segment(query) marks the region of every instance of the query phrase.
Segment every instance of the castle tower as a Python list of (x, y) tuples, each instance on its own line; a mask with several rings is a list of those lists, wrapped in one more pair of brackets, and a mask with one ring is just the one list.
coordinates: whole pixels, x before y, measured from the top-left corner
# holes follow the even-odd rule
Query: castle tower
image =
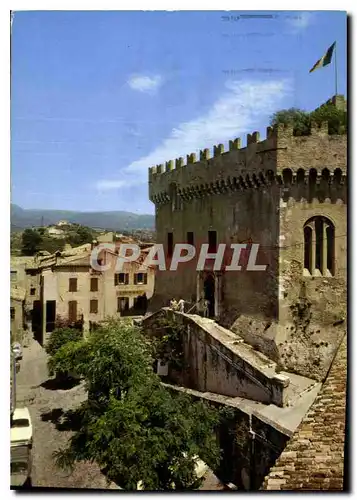
[[(223, 145), (214, 146), (212, 158), (208, 149), (201, 151), (199, 162), (193, 154), (188, 155), (185, 163), (182, 158), (149, 169), (149, 196), (156, 208), (156, 222), (157, 242), (164, 245), (167, 261), (165, 270), (157, 270), (153, 303), (154, 309), (167, 305), (172, 296), (200, 304), (200, 299), (207, 298), (211, 303), (210, 315), (220, 323), (243, 336), (247, 342), (281, 364), (286, 369), (322, 380), (343, 334), (347, 300), (347, 135), (329, 135), (327, 123), (319, 127), (313, 124), (309, 136), (296, 137), (292, 128), (282, 126), (268, 127), (266, 139), (261, 141), (258, 132), (248, 135), (246, 147), (241, 148), (241, 139), (230, 140), (228, 152), (224, 152)], [(207, 260), (203, 270), (197, 271), (197, 258), (188, 263), (179, 264), (177, 271), (169, 271), (173, 248), (176, 243), (193, 243), (198, 250), (203, 243), (209, 243), (211, 251), (216, 251), (219, 244), (247, 244), (246, 252), (242, 252), (240, 263), (243, 269), (239, 271), (227, 271), (232, 255), (225, 253), (223, 266), (218, 270), (214, 270), (214, 260)], [(264, 271), (247, 271), (247, 262), (252, 243), (260, 244), (255, 264), (266, 266)], [(337, 96), (340, 106), (342, 96)]]

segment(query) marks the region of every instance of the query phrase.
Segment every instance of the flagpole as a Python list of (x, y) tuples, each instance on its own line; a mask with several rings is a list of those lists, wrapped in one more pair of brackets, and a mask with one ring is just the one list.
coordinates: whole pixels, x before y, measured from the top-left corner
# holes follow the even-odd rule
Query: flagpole
[(336, 97), (338, 95), (337, 78), (338, 74), (337, 73), (337, 42), (335, 42), (335, 93)]

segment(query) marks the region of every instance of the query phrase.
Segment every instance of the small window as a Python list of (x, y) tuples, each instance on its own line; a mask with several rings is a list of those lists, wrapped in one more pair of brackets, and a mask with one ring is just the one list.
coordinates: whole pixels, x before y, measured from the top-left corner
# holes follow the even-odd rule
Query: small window
[(70, 278), (69, 281), (69, 292), (77, 292), (77, 278)]
[(128, 310), (129, 310), (129, 298), (127, 297), (118, 297), (117, 302), (117, 312), (124, 312)]
[(98, 278), (91, 278), (91, 286), (90, 291), (93, 292), (97, 292), (98, 290)]
[(30, 295), (35, 295), (36, 291), (36, 288), (31, 287), (30, 290)]
[(169, 258), (171, 258), (173, 254), (173, 234), (174, 233), (170, 232), (167, 235), (167, 254)]
[(127, 285), (129, 282), (129, 274), (127, 273), (116, 273), (114, 277), (115, 282), (115, 286), (120, 285)]
[(138, 273), (134, 275), (134, 284), (147, 284), (147, 274), (145, 273)]
[(209, 244), (208, 251), (210, 253), (216, 253), (217, 251), (217, 235), (216, 231), (208, 231), (208, 246)]
[(17, 281), (17, 271), (12, 271), (11, 269), (10, 274), (11, 279), (12, 283), (13, 281)]
[(90, 313), (93, 314), (97, 314), (98, 312), (98, 300), (94, 299), (92, 300), (90, 300)]
[(194, 244), (194, 233), (192, 232), (187, 232), (187, 243), (193, 246)]
[(11, 320), (14, 320), (15, 318), (15, 309), (16, 308), (12, 307), (10, 309), (10, 314)]

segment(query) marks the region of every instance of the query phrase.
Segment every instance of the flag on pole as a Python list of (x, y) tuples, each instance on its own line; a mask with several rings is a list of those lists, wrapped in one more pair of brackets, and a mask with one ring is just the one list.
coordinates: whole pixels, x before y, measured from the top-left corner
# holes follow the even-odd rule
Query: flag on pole
[(317, 69), (325, 66), (331, 63), (332, 58), (336, 43), (335, 41), (328, 49), (324, 56), (316, 62), (314, 66), (310, 69), (310, 73)]

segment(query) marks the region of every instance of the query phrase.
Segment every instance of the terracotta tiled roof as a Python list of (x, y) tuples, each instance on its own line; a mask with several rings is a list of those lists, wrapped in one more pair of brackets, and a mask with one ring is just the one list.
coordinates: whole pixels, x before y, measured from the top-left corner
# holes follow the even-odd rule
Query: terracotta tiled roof
[(326, 379), (315, 401), (301, 423), (265, 480), (261, 490), (343, 490), (345, 426), (346, 404), (347, 360), (347, 340), (346, 335), (339, 348)]
[(74, 255), (67, 257), (58, 259), (55, 266), (56, 268), (64, 266), (65, 267), (71, 266), (75, 267), (82, 266), (90, 267), (90, 254), (86, 253), (88, 254), (80, 255)]

